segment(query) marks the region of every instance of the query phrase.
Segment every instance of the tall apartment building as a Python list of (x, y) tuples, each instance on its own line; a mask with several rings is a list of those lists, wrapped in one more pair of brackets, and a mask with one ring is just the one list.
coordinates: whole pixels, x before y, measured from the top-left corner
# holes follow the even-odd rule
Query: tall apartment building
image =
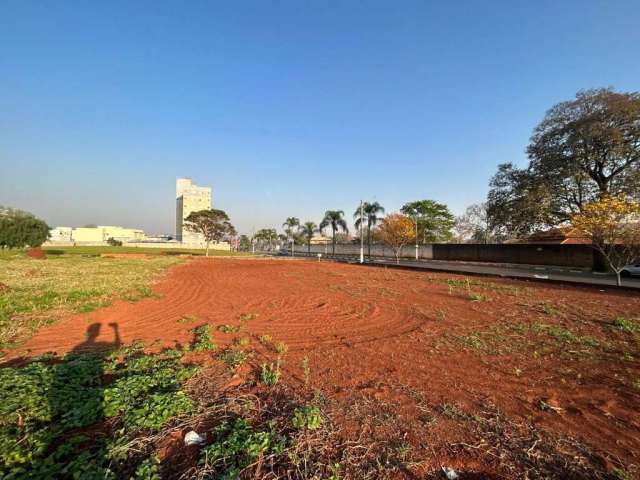
[(196, 245), (204, 243), (201, 235), (190, 231), (183, 227), (184, 221), (191, 212), (212, 208), (212, 189), (209, 187), (203, 187), (195, 185), (190, 178), (179, 178), (176, 182), (176, 239), (183, 243)]

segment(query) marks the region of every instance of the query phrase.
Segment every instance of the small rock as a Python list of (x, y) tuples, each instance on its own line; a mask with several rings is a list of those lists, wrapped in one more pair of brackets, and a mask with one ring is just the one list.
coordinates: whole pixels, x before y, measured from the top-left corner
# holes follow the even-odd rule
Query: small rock
[(184, 442), (186, 446), (193, 445), (203, 445), (206, 441), (206, 435), (201, 436), (197, 432), (193, 431), (188, 431), (190, 432), (187, 432), (184, 438)]
[(460, 477), (459, 476), (455, 471), (453, 468), (446, 467), (442, 467), (442, 470), (445, 476), (448, 480), (456, 480)]

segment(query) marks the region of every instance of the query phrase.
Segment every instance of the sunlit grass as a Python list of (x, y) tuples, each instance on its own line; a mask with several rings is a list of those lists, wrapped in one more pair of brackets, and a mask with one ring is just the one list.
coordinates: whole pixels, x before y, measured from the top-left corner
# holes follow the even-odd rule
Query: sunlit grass
[(0, 281), (4, 286), (0, 291), (0, 348), (25, 339), (41, 326), (55, 322), (68, 313), (85, 313), (107, 305), (117, 297), (132, 301), (155, 295), (150, 288), (152, 281), (159, 273), (183, 260), (178, 257), (166, 256), (153, 256), (146, 258), (119, 258), (85, 257), (78, 255), (60, 255), (41, 260), (32, 259), (25, 256), (15, 256), (0, 262)]

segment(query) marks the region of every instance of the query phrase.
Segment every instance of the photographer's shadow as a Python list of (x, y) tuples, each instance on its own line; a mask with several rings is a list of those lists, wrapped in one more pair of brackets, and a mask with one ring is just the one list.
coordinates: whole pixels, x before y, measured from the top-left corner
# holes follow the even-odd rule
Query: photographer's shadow
[(75, 346), (72, 350), (73, 353), (84, 354), (88, 353), (100, 355), (101, 354), (105, 355), (119, 348), (122, 344), (117, 323), (112, 322), (107, 325), (114, 330), (114, 342), (97, 341), (101, 330), (102, 324), (98, 323), (91, 324), (87, 329), (85, 341)]

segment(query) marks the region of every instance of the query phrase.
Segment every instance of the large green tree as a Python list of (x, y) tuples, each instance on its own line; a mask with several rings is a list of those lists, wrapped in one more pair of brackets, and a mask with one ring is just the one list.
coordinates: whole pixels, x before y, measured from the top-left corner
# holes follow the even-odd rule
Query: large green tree
[(381, 219), (381, 214), (383, 214), (385, 210), (378, 202), (364, 202), (361, 209), (360, 207), (354, 212), (355, 226), (358, 231), (360, 229), (362, 224), (366, 224), (367, 232), (367, 236), (368, 256), (371, 257), (371, 238), (372, 228), (376, 226)]
[(230, 221), (229, 217), (223, 210), (215, 209), (207, 209), (193, 212), (187, 216), (184, 223), (186, 228), (190, 231), (201, 234), (204, 237), (206, 245), (206, 256), (208, 256), (209, 248), (211, 242), (219, 242), (229, 237), (236, 235), (236, 231)]
[(50, 229), (46, 222), (37, 218), (30, 213), (6, 207), (0, 207), (0, 248), (12, 248), (35, 247), (42, 245), (48, 238)]
[(627, 195), (636, 200), (640, 198), (640, 92), (616, 92), (610, 89), (595, 89), (579, 92), (574, 99), (560, 103), (551, 108), (534, 131), (527, 149), (529, 165), (521, 169), (509, 164), (500, 165), (497, 173), (491, 181), (487, 207), (491, 224), (507, 236), (516, 237), (525, 236), (536, 230), (565, 223), (585, 205), (608, 195)]
[(335, 255), (336, 233), (340, 230), (344, 231), (345, 233), (348, 232), (347, 224), (343, 217), (344, 217), (344, 211), (340, 210), (329, 210), (325, 212), (324, 217), (319, 226), (321, 232), (326, 228), (330, 226), (332, 231), (332, 254)]
[(417, 225), (417, 241), (424, 244), (429, 243), (436, 243), (449, 241), (452, 237), (452, 229), (455, 224), (455, 218), (446, 205), (432, 200), (418, 200), (420, 201), (409, 202), (402, 206), (401, 211), (404, 215), (410, 216)]

